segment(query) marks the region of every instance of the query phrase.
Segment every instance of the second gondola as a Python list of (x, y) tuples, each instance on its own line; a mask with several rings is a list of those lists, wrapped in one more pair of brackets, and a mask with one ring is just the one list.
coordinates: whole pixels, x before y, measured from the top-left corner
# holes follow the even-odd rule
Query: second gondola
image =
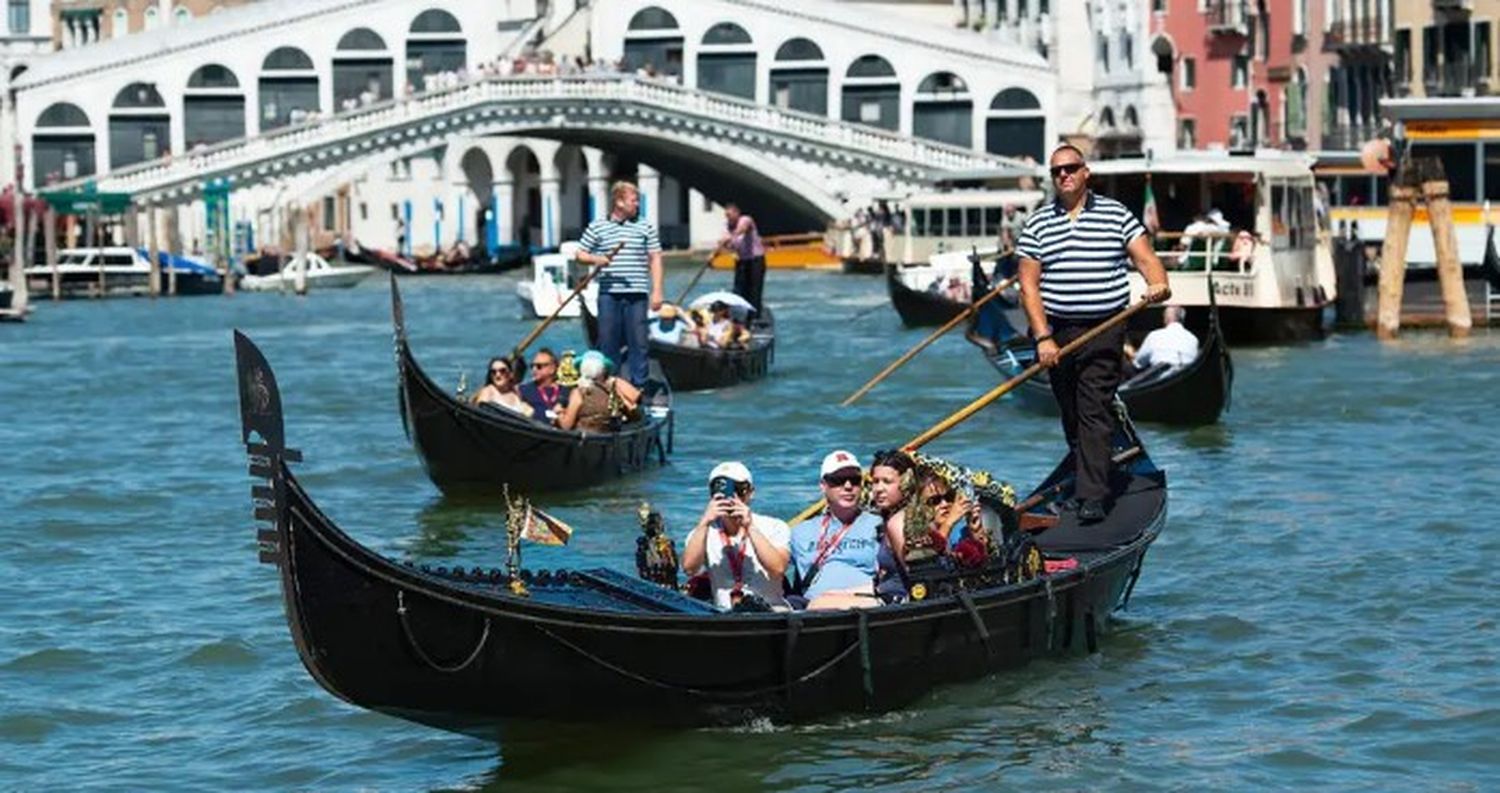
[[(770, 308), (766, 306), (762, 317), (756, 318), (750, 325), (752, 336), (746, 348), (730, 349), (674, 344), (653, 340), (649, 344), (650, 356), (660, 367), (671, 388), (677, 392), (697, 391), (728, 387), (765, 378), (774, 360), (775, 340), (775, 320)], [(587, 301), (581, 301), (583, 318), (589, 346), (596, 346), (598, 338), (598, 320)]]
[(424, 372), (412, 352), (406, 336), (403, 304), (393, 276), (391, 284), (400, 410), (404, 427), (430, 479), (446, 493), (483, 492), (495, 494), (506, 484), (522, 492), (563, 490), (593, 485), (666, 462), (672, 444), (672, 392), (658, 370), (642, 392), (643, 418), (608, 434), (560, 429), (505, 410), (473, 405), (445, 391)]

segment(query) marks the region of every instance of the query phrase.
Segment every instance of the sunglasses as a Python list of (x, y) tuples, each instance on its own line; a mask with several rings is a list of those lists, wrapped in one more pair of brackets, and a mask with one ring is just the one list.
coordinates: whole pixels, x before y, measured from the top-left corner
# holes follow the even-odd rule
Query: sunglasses
[(510, 370), (508, 368), (499, 367), (495, 368), (491, 368), (489, 373), (492, 377), (499, 374), (509, 374)]
[(956, 492), (950, 490), (949, 492), (940, 494), (935, 494), (926, 498), (925, 502), (927, 506), (934, 507), (941, 503), (953, 503), (956, 498)]
[(1084, 162), (1076, 162), (1057, 165), (1050, 168), (1050, 174), (1055, 179), (1061, 176), (1074, 174), (1085, 167)]
[(529, 366), (534, 370), (543, 369), (551, 367), (556, 365), (555, 362), (548, 361), (544, 362), (534, 362)]
[(829, 487), (841, 487), (847, 485), (858, 485), (862, 480), (862, 475), (858, 473), (825, 476), (823, 480)]

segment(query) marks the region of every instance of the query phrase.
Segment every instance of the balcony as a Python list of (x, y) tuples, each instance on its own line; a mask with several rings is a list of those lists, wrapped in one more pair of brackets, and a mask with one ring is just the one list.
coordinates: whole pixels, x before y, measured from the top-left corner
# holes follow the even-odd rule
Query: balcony
[(1439, 64), (1428, 64), (1424, 72), (1424, 86), (1428, 96), (1443, 97), (1470, 97), (1488, 95), (1492, 88), (1492, 80), (1485, 65), (1468, 57)]
[(1329, 25), (1325, 33), (1325, 46), (1339, 49), (1372, 47), (1376, 48), (1389, 49), (1393, 46), (1388, 25), (1373, 17), (1362, 17), (1334, 19)]
[(1249, 36), (1251, 13), (1248, 0), (1210, 0), (1203, 12), (1210, 34), (1232, 36)]

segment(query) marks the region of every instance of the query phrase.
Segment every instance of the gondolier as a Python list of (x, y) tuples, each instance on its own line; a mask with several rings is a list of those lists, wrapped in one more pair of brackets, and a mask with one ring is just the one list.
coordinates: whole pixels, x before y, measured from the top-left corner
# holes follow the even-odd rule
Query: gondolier
[(607, 356), (621, 363), (620, 373), (638, 387), (644, 386), (648, 376), (648, 309), (657, 310), (663, 302), (662, 284), (663, 270), (660, 239), (656, 227), (637, 218), (639, 207), (639, 194), (635, 184), (617, 181), (611, 188), (611, 210), (608, 217), (593, 221), (582, 233), (577, 261), (596, 266), (610, 265), (598, 273), (599, 340), (598, 347)]
[(1075, 494), (1080, 521), (1100, 521), (1108, 511), (1111, 442), (1114, 426), (1111, 404), (1120, 380), (1125, 330), (1122, 324), (1103, 333), (1065, 359), (1058, 359), (1058, 349), (1125, 307), (1130, 299), (1125, 262), (1132, 261), (1147, 282), (1146, 296), (1155, 303), (1170, 297), (1166, 273), (1141, 222), (1119, 201), (1092, 193), (1087, 186), (1089, 171), (1081, 150), (1066, 144), (1055, 149), (1050, 159), (1050, 174), (1057, 192), (1053, 202), (1030, 214), (1017, 244), (1024, 307), (1040, 363), (1051, 368), (1051, 385), (1069, 447), (1073, 450), (1076, 464)]
[(746, 299), (759, 315), (762, 307), (762, 292), (766, 269), (765, 249), (753, 217), (744, 213), (736, 203), (730, 202), (725, 206), (726, 233), (719, 242), (718, 248), (733, 252), (736, 258), (733, 292)]

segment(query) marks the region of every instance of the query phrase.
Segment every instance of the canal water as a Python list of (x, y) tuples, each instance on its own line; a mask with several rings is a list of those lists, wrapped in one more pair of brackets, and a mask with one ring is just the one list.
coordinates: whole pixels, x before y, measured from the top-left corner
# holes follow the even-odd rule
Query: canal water
[[(43, 304), (28, 324), (0, 328), (0, 789), (729, 789), (1274, 788), (1493, 790), (1500, 786), (1500, 641), (1495, 609), (1500, 558), (1500, 334), (1482, 331), (1463, 344), (1429, 333), (1382, 345), (1362, 333), (1297, 347), (1237, 351), (1234, 404), (1221, 425), (1189, 431), (1143, 426), (1144, 441), (1171, 478), (1171, 516), (1130, 603), (1097, 655), (1057, 660), (938, 692), (903, 713), (842, 718), (809, 725), (682, 731), (571, 729), (519, 735), (499, 746), (365, 712), (327, 695), (303, 670), (287, 634), (275, 570), (257, 563), (244, 452), (239, 443), (230, 328), (244, 328), (262, 347), (281, 379), (290, 443), (306, 453), (298, 474), (329, 515), (361, 541), (400, 560), (490, 566), (503, 563), (502, 514), (491, 506), (446, 502), (424, 476), (396, 415), (388, 294), (383, 279), (329, 293)], [(942, 341), (850, 410), (834, 405), (923, 332), (902, 329), (877, 278), (772, 272), (765, 291), (781, 323), (773, 378), (748, 388), (680, 396), (675, 456), (670, 467), (615, 484), (542, 500), (577, 529), (570, 547), (526, 549), (528, 567), (609, 565), (632, 571), (636, 507), (643, 499), (664, 510), (674, 533), (686, 532), (702, 507), (707, 470), (719, 459), (745, 460), (759, 484), (756, 508), (787, 517), (814, 496), (818, 460), (835, 446), (868, 453), (902, 442), (997, 382), (976, 351), (956, 336)], [(524, 332), (511, 277), (403, 280), (414, 350), (439, 381), (477, 380), (488, 353), (504, 349)], [(1053, 465), (1062, 445), (1056, 423), (1000, 402), (929, 447), (1027, 488)], [(582, 345), (578, 326), (555, 327), (543, 342), (560, 349)], [(691, 274), (673, 270), (668, 294)]]

